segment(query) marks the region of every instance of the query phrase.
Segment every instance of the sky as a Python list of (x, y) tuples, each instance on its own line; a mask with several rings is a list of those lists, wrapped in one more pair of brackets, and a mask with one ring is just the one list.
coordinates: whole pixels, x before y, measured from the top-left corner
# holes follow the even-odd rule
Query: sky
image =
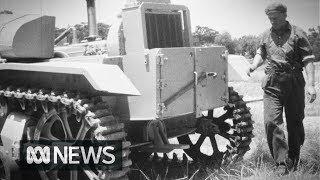
[[(265, 7), (275, 0), (170, 0), (174, 4), (178, 4), (187, 6), (190, 9), (192, 30), (194, 30), (196, 25), (206, 26), (218, 31), (221, 32), (228, 31), (234, 38), (238, 38), (244, 35), (258, 35), (271, 26), (264, 12)], [(86, 4), (86, 0), (0, 0), (0, 11), (5, 9), (10, 10), (17, 14), (23, 14), (30, 13), (50, 15), (56, 16), (56, 26), (61, 28), (69, 25), (73, 25), (82, 22), (87, 22)], [(302, 28), (306, 31), (311, 27), (314, 27), (320, 25), (320, 10), (319, 0), (277, 0), (287, 5), (288, 9), (288, 21)], [(97, 16), (97, 21), (102, 23), (111, 24), (124, 6), (126, 0), (96, 0)]]

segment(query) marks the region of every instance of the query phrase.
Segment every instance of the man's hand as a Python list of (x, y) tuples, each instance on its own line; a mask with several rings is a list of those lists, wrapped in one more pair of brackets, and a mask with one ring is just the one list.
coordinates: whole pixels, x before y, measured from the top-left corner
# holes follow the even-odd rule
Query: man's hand
[(309, 102), (310, 103), (314, 102), (314, 101), (316, 98), (316, 91), (314, 87), (315, 86), (310, 85), (312, 86), (307, 86), (307, 98)]

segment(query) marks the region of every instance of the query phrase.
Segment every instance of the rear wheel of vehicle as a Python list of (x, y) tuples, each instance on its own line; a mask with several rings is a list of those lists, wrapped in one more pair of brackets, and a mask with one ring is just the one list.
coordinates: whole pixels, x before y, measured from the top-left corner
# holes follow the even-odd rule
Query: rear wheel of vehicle
[[(253, 136), (252, 132), (253, 128), (253, 123), (249, 109), (246, 105), (241, 96), (231, 88), (229, 88), (229, 101), (227, 106), (223, 108), (224, 110), (219, 117), (214, 117), (213, 110), (209, 111), (207, 116), (204, 117), (198, 122), (196, 134), (188, 134), (177, 138), (180, 144), (186, 144), (191, 145), (189, 149), (184, 150), (194, 161), (199, 163), (202, 167), (218, 169), (222, 166), (226, 166), (234, 163), (242, 159), (243, 155), (250, 149), (249, 145)], [(203, 145), (205, 149), (211, 149), (211, 152), (205, 152), (201, 149)], [(223, 145), (220, 144), (224, 141)]]

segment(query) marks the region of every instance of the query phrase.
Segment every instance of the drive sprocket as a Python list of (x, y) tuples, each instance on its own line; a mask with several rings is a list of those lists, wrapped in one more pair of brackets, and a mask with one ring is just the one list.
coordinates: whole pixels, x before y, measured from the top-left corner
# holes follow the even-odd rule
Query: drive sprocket
[[(196, 135), (192, 135), (192, 134), (181, 136), (177, 138), (180, 144), (189, 144), (191, 148), (183, 150), (196, 162), (199, 163), (202, 168), (210, 168), (215, 169), (232, 164), (242, 159), (243, 155), (250, 149), (249, 145), (253, 136), (252, 132), (253, 128), (253, 122), (251, 117), (250, 108), (247, 107), (241, 96), (230, 87), (229, 88), (229, 100), (228, 105), (224, 107), (224, 113), (218, 117), (214, 117), (213, 110), (209, 111), (207, 116), (205, 116), (198, 121), (197, 126)], [(217, 146), (221, 146), (217, 141), (217, 136), (223, 137), (228, 142), (225, 149)], [(212, 154), (205, 153), (200, 150), (202, 145), (204, 145), (212, 147)], [(206, 138), (210, 140), (210, 143), (205, 143)]]

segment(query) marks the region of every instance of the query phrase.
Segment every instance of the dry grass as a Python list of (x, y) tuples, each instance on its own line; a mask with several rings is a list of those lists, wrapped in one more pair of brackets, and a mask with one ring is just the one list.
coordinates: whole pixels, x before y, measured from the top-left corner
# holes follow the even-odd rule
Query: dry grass
[[(320, 179), (320, 129), (319, 116), (312, 117), (308, 115), (304, 120), (304, 124), (306, 132), (306, 139), (301, 151), (301, 158), (298, 171), (287, 174), (289, 175), (281, 176), (279, 172), (275, 167), (267, 146), (267, 142), (265, 136), (263, 121), (263, 107), (262, 102), (254, 102), (247, 105), (251, 108), (251, 112), (255, 121), (254, 128), (254, 136), (253, 141), (250, 146), (251, 150), (246, 154), (243, 162), (231, 166), (224, 169), (221, 169), (217, 172), (213, 172), (204, 179), (213, 180), (236, 180), (240, 179), (247, 180), (267, 180), (272, 179), (299, 180)], [(260, 86), (260, 83), (242, 83), (230, 83), (234, 88), (235, 90), (249, 99), (263, 96)], [(319, 98), (315, 104), (307, 105), (307, 107), (315, 107), (316, 110), (320, 108)], [(317, 87), (318, 95), (319, 93), (319, 84), (318, 82)]]

